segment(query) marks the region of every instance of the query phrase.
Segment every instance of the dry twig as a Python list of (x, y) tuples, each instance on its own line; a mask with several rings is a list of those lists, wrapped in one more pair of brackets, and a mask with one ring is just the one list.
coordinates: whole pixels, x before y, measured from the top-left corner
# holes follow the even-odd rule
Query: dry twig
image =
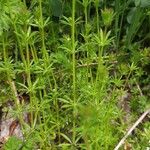
[(144, 118), (150, 113), (150, 109), (149, 109), (143, 113), (140, 117), (128, 131), (125, 135), (120, 141), (117, 146), (116, 146), (114, 150), (118, 150), (124, 143), (127, 138), (132, 132), (139, 124), (140, 123), (141, 123)]

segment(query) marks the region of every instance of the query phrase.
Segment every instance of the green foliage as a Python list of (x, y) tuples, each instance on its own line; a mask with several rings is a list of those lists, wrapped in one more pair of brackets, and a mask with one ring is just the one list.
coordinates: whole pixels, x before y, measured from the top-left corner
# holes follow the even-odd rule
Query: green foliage
[(104, 9), (106, 10), (102, 10), (102, 20), (104, 24), (105, 27), (109, 27), (111, 24), (113, 20), (114, 14), (113, 10), (111, 9)]
[(4, 150), (20, 150), (18, 149), (27, 150), (32, 150), (33, 148), (33, 147), (32, 143), (24, 143), (19, 139), (13, 136), (11, 137), (10, 137), (4, 146)]
[[(150, 106), (149, 101), (150, 96), (149, 91), (149, 71), (150, 65), (149, 60), (150, 56), (149, 39), (149, 27), (150, 23), (149, 18), (150, 5), (148, 0), (133, 0), (123, 1), (117, 0), (113, 1), (85, 0), (45, 0), (31, 1), (25, 0), (22, 2), (18, 0), (1, 0), (0, 3), (0, 98), (0, 106), (5, 105), (9, 99), (14, 103), (13, 115), (18, 119), (22, 129), (24, 140), (11, 136), (4, 146), (5, 150), (28, 149), (62, 149), (66, 150), (75, 149), (100, 150), (109, 150), (114, 148), (125, 132), (134, 122), (136, 118)], [(149, 123), (145, 123), (135, 130), (136, 134), (127, 139), (130, 144), (135, 148), (142, 149), (148, 147), (149, 133)], [(31, 114), (27, 123), (22, 115), (26, 113)], [(124, 120), (129, 115), (130, 117), (126, 119), (132, 121), (130, 122)], [(131, 95), (130, 99), (127, 95)]]
[(52, 1), (54, 0), (49, 0), (49, 4), (51, 8), (52, 14), (53, 15), (56, 17), (58, 17), (62, 16), (62, 0), (58, 0)]

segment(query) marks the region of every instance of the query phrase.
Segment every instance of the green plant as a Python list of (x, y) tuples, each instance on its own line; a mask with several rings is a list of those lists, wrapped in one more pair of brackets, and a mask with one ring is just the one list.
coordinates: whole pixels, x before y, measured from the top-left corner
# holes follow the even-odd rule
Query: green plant
[[(120, 139), (126, 130), (145, 109), (149, 107), (149, 62), (149, 27), (149, 1), (145, 0), (141, 1), (130, 0), (122, 2), (118, 0), (113, 1), (85, 0), (74, 0), (70, 1), (62, 0), (45, 0), (31, 1), (25, 0), (22, 2), (18, 0), (12, 0), (8, 1), (0, 0), (0, 53), (0, 109), (7, 106), (7, 102), (11, 101), (13, 105), (12, 115), (14, 119), (19, 120), (24, 140), (11, 136), (4, 146), (5, 150), (21, 148), (19, 149), (59, 149), (70, 150), (68, 149), (106, 150), (113, 149)], [(133, 149), (137, 147), (140, 149), (147, 147), (148, 141), (147, 137), (149, 128), (146, 122), (137, 128), (135, 137), (128, 138), (128, 143), (134, 144)], [(23, 116), (28, 113), (28, 120)], [(12, 146), (13, 141), (18, 144)], [(124, 121), (126, 117), (129, 121)]]

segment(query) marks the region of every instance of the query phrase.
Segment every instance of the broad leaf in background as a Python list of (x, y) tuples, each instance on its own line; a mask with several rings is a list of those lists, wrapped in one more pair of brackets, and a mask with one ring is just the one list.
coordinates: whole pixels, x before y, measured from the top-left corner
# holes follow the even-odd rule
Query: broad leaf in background
[(138, 6), (145, 8), (150, 7), (150, 0), (135, 0), (135, 4), (136, 8)]
[(52, 12), (52, 15), (56, 17), (60, 17), (62, 14), (62, 1), (60, 0), (49, 0), (49, 4)]
[(132, 23), (134, 15), (136, 11), (136, 7), (133, 7), (129, 12), (127, 16), (127, 21), (130, 25)]
[(140, 7), (133, 7), (129, 13), (128, 12), (127, 20), (130, 25), (129, 26), (127, 29), (126, 43), (126, 47), (128, 47), (129, 49), (131, 42), (132, 44), (132, 41), (137, 33), (138, 30), (142, 24), (144, 19), (145, 19), (146, 15), (145, 17), (145, 9)]

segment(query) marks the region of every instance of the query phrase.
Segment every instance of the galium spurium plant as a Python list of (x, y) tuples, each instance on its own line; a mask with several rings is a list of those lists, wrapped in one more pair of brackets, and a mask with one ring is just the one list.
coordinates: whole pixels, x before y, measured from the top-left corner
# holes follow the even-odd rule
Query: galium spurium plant
[[(147, 76), (146, 72), (142, 67), (147, 66), (149, 57), (148, 50), (145, 49), (142, 54), (134, 49), (139, 49), (138, 44), (143, 42), (132, 44), (136, 36), (139, 38), (144, 35), (136, 35), (142, 24), (139, 20), (146, 17), (144, 13), (146, 9), (145, 3), (132, 2), (132, 6), (135, 5), (134, 12), (130, 6), (131, 2), (130, 0), (126, 3), (116, 0), (114, 4), (106, 1), (92, 0), (80, 0), (64, 1), (66, 0), (44, 1), (40, 0), (36, 1), (25, 1), (13, 0), (7, 1), (1, 0), (0, 3), (0, 63), (0, 97), (0, 108), (6, 109), (8, 99), (12, 102), (14, 108), (10, 112), (14, 119), (18, 120), (22, 130), (23, 139), (17, 139), (17, 137), (10, 137), (3, 147), (7, 150), (11, 148), (26, 149), (54, 149), (74, 150), (78, 149), (95, 150), (109, 150), (114, 148), (130, 124), (124, 123), (124, 117), (127, 112), (125, 108), (121, 105), (123, 94), (129, 92), (133, 95), (132, 100), (127, 102), (127, 107), (131, 109), (131, 122), (143, 111), (147, 104), (147, 97), (141, 87), (149, 82), (145, 79), (141, 83), (142, 76)], [(139, 148), (146, 147), (147, 142), (140, 146), (139, 141), (147, 140), (148, 130), (148, 125), (144, 124), (144, 132), (140, 131), (137, 132), (137, 140), (133, 143)], [(130, 50), (132, 49), (131, 56), (121, 49)], [(19, 142), (13, 147), (13, 141)], [(23, 116), (28, 113), (28, 120)], [(130, 18), (137, 16), (134, 21)], [(132, 143), (132, 138), (127, 140)], [(136, 99), (140, 96), (140, 102)], [(128, 10), (132, 11), (128, 15)], [(134, 111), (138, 109), (138, 113)], [(144, 135), (144, 138), (139, 136)]]

